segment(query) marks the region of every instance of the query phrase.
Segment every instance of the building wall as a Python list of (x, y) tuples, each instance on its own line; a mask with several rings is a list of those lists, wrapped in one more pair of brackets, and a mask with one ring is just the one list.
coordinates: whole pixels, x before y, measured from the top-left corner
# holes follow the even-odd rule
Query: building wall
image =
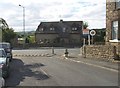
[(42, 34), (37, 33), (35, 36), (37, 38), (35, 38), (37, 43), (40, 43), (40, 40), (44, 41), (45, 40), (49, 40), (49, 43), (53, 43), (53, 40), (57, 37), (59, 36), (56, 34), (44, 34), (40, 33)]
[[(36, 41), (36, 43), (40, 43), (40, 40), (49, 40), (50, 42), (48, 43), (52, 43), (58, 38), (59, 38), (61, 37), (57, 34), (46, 34), (42, 33), (44, 34), (40, 33), (41, 34), (37, 33), (35, 35), (36, 39), (35, 37)], [(63, 38), (65, 43), (69, 43), (67, 44), (72, 43), (77, 43), (77, 44), (82, 42), (82, 36), (81, 38), (79, 34), (70, 34), (70, 37), (66, 38)]]
[[(120, 50), (120, 46), (119, 48), (120, 44), (120, 9), (117, 9), (116, 6), (116, 2), (110, 2), (110, 0), (107, 0), (106, 7), (106, 44), (115, 46), (117, 49), (116, 50), (116, 54), (120, 56), (120, 51), (119, 53)], [(108, 40), (112, 40), (112, 22), (114, 21), (118, 21), (118, 42), (111, 42)]]
[(118, 14), (119, 10), (116, 9), (115, 4), (117, 3), (113, 2), (108, 2), (111, 0), (107, 0), (106, 7), (106, 43), (110, 42), (108, 41), (111, 40), (112, 36), (112, 22), (116, 20), (118, 20)]
[(71, 34), (71, 40), (74, 40), (71, 42), (78, 43), (82, 42), (82, 37), (78, 34)]

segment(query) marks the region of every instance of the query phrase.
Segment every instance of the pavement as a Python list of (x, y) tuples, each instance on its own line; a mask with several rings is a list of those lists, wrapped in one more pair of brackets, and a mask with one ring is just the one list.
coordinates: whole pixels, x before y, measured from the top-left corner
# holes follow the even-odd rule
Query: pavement
[(78, 63), (81, 63), (96, 67), (102, 68), (107, 70), (111, 70), (117, 72), (118, 72), (119, 68), (119, 65), (120, 61), (115, 61), (117, 60), (110, 61), (104, 60), (101, 58), (98, 59), (94, 58), (85, 58), (81, 56), (83, 55), (78, 54), (80, 55), (70, 55), (67, 57), (65, 57), (65, 55), (60, 56), (64, 59)]

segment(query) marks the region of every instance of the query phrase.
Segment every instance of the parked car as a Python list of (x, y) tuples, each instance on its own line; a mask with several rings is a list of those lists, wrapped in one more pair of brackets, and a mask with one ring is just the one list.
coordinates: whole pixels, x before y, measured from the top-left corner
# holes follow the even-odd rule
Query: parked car
[(2, 76), (2, 69), (0, 69), (0, 88), (4, 88), (5, 84), (5, 81), (3, 77)]
[(10, 43), (3, 42), (1, 43), (0, 44), (0, 48), (4, 48), (4, 49), (7, 54), (7, 55), (10, 59), (8, 60), (12, 61), (12, 48), (10, 44)]
[(2, 48), (0, 48), (0, 69), (2, 69), (2, 76), (3, 78), (7, 78), (9, 75), (9, 59), (4, 49)]

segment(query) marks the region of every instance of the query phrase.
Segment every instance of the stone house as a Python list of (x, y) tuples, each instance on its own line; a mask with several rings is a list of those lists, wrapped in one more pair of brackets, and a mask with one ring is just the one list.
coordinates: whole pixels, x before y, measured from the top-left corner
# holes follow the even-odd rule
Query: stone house
[(120, 56), (120, 52), (119, 54), (120, 50), (120, 0), (112, 0), (114, 1), (107, 0), (106, 5), (106, 44), (108, 44), (112, 45), (116, 47), (116, 54)]
[(120, 41), (120, 1), (117, 0), (113, 1), (107, 0), (106, 5), (106, 43), (119, 43)]
[(36, 30), (35, 35), (35, 39), (37, 44), (41, 44), (52, 45), (57, 45), (55, 46), (59, 45), (61, 46), (62, 45), (82, 45), (82, 32), (83, 22), (81, 21), (67, 21), (59, 20), (61, 21), (53, 22), (41, 22)]

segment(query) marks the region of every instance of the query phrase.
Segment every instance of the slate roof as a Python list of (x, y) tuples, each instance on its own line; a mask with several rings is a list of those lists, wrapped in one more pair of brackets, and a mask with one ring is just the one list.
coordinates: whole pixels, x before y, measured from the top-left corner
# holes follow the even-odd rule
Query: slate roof
[[(83, 21), (67, 21), (59, 20), (61, 21), (53, 22), (41, 22), (38, 27), (36, 31), (36, 33), (59, 33), (57, 34), (63, 33), (63, 28), (66, 28), (66, 32), (64, 33), (71, 33), (72, 28), (74, 27), (78, 29), (76, 32), (80, 32), (82, 29)], [(56, 30), (52, 31), (50, 30), (50, 28), (54, 28)], [(42, 31), (40, 31), (41, 28), (45, 29)]]

